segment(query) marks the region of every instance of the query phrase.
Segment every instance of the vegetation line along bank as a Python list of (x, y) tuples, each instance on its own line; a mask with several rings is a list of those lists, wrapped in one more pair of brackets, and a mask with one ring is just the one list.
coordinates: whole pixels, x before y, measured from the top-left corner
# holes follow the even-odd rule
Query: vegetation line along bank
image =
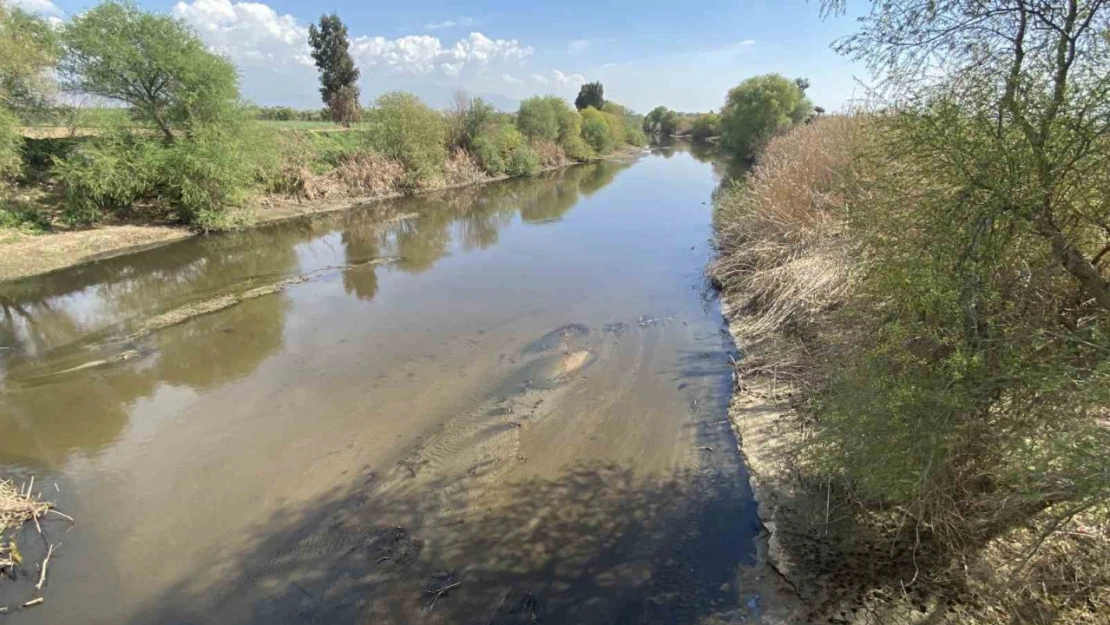
[[(312, 199), (334, 195), (382, 196), (470, 183), (495, 176), (528, 176), (544, 169), (597, 158), (627, 145), (644, 146), (641, 118), (614, 102), (605, 101), (600, 83), (584, 86), (579, 111), (553, 95), (526, 99), (516, 113), (502, 113), (483, 100), (458, 93), (453, 110), (436, 112), (409, 93), (387, 93), (365, 110), (358, 104), (357, 71), (349, 54), (346, 28), (336, 15), (324, 16), (309, 37), (321, 79), (321, 93), (331, 125), (321, 132), (281, 131), (260, 120), (260, 110), (240, 101), (237, 70), (226, 58), (212, 53), (182, 21), (110, 0), (78, 15), (57, 29), (31, 14), (0, 4), (0, 220), (0, 225), (31, 231), (87, 226), (109, 219), (183, 222), (203, 231), (233, 228), (247, 223), (259, 196), (274, 194)], [(21, 126), (50, 118), (64, 120), (71, 136), (48, 139), (23, 139)], [(76, 110), (55, 105), (59, 88), (73, 98), (88, 98), (111, 106)], [(97, 128), (81, 128), (81, 117), (96, 116)]]
[[(742, 395), (734, 414), (763, 488), (756, 490), (775, 529), (774, 550), (809, 604), (808, 622), (915, 623), (1106, 623), (1110, 615), (1110, 233), (1107, 204), (1110, 171), (1110, 7), (1099, 1), (937, 3), (926, 0), (875, 2), (859, 33), (837, 45), (872, 66), (884, 87), (870, 112), (826, 118), (770, 140), (745, 182), (717, 193), (715, 219), (718, 258), (710, 270), (734, 316), (731, 328), (747, 354), (739, 377), (765, 396)], [(787, 411), (769, 424), (742, 405), (767, 401)], [(779, 443), (776, 454), (748, 444), (762, 433)]]

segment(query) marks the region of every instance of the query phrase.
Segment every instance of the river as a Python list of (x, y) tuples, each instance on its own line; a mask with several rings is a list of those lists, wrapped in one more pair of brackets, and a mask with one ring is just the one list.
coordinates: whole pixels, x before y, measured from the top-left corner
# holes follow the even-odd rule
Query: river
[[(759, 600), (737, 582), (739, 567), (754, 562), (758, 523), (746, 473), (726, 414), (731, 388), (731, 342), (702, 274), (711, 253), (711, 195), (722, 174), (708, 156), (682, 147), (655, 149), (632, 163), (601, 162), (540, 176), (396, 201), (384, 220), (380, 206), (279, 223), (231, 235), (202, 237), (0, 286), (0, 475), (29, 480), (78, 523), (50, 520), (42, 540), (31, 526), (19, 536), (26, 555), (39, 557), (46, 542), (57, 544), (42, 605), (0, 616), (13, 623), (704, 623), (747, 615)], [(16, 606), (34, 595), (35, 573), (0, 582), (0, 605)]]

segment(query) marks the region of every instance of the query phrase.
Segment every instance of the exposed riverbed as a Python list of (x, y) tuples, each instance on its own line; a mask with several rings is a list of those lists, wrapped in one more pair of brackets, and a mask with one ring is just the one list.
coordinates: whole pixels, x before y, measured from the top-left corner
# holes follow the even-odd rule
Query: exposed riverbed
[[(754, 616), (761, 598), (738, 582), (737, 567), (754, 562), (758, 525), (745, 471), (726, 415), (731, 388), (730, 341), (701, 275), (710, 250), (711, 194), (720, 177), (706, 158), (668, 148), (629, 164), (598, 163), (541, 176), (397, 201), (391, 222), (375, 218), (382, 210), (351, 211), (276, 224), (233, 235), (198, 238), (0, 286), (0, 473), (35, 477), (78, 525), (53, 522), (45, 529), (53, 542), (65, 542), (51, 562), (46, 604), (0, 617), (15, 623), (704, 623)], [(18, 605), (32, 595), (33, 580), (0, 581), (0, 605)]]

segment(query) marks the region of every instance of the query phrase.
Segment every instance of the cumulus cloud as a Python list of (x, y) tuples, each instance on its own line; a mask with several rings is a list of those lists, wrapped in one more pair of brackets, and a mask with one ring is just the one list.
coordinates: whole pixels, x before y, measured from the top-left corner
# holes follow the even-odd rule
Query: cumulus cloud
[(502, 81), (508, 84), (517, 85), (524, 84), (525, 81), (512, 75), (508, 73), (502, 74)]
[[(173, 13), (193, 26), (211, 47), (245, 66), (258, 65), (269, 67), (313, 65), (308, 44), (308, 28), (291, 15), (278, 13), (266, 4), (225, 0), (182, 0), (174, 6)], [(533, 49), (514, 39), (491, 39), (478, 32), (473, 33), (449, 46), (432, 35), (410, 35), (394, 39), (364, 36), (355, 37), (351, 42), (351, 52), (356, 62), (363, 68), (379, 68), (399, 74), (424, 75), (439, 71), (448, 76), (460, 76), (468, 67), (504, 62), (519, 62), (532, 55)], [(20, 0), (24, 2), (49, 2), (49, 0)], [(458, 25), (471, 18), (460, 18)]]
[(15, 0), (11, 4), (16, 7), (28, 12), (34, 13), (38, 13), (56, 16), (65, 14), (61, 9), (50, 0)]
[(550, 75), (543, 75), (536, 73), (530, 76), (532, 83), (541, 87), (558, 91), (567, 92), (575, 90), (586, 82), (586, 78), (583, 74), (577, 73), (572, 73), (568, 74), (556, 69), (551, 71)]
[(280, 15), (267, 5), (253, 2), (232, 2), (228, 0), (194, 0), (190, 3), (178, 2), (173, 9), (173, 14), (191, 24), (211, 47), (244, 64), (289, 64), (309, 66), (313, 65), (308, 46), (308, 30), (291, 15)]
[(507, 40), (501, 39), (493, 40), (478, 32), (473, 32), (466, 38), (449, 47), (443, 45), (439, 38), (428, 35), (412, 35), (394, 39), (386, 39), (382, 37), (358, 37), (352, 43), (352, 54), (360, 65), (385, 67), (398, 73), (427, 74), (439, 69), (452, 76), (460, 74), (465, 67), (473, 65), (484, 65), (492, 62), (521, 61), (534, 53), (530, 46), (523, 46), (515, 39)]
[(438, 30), (459, 27), (473, 26), (476, 22), (473, 18), (464, 16), (454, 20), (447, 20), (440, 22), (425, 24), (423, 29), (430, 30)]

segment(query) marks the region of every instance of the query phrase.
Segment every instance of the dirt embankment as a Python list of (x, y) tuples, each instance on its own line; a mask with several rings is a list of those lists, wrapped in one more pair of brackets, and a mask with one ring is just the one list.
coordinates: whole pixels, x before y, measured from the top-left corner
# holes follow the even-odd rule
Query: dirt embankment
[[(81, 230), (69, 230), (37, 235), (27, 234), (12, 230), (0, 229), (0, 282), (15, 280), (89, 262), (140, 251), (198, 235), (196, 231), (182, 225), (162, 223), (144, 224), (104, 224)], [(266, 196), (254, 214), (254, 226), (310, 215), (346, 210), (358, 206), (401, 197), (399, 193), (369, 196), (345, 196), (307, 201), (283, 196)], [(509, 176), (495, 176), (473, 180), (467, 183), (428, 189), (428, 193), (504, 180)], [(644, 151), (640, 148), (630, 148), (607, 156), (605, 160), (624, 162), (635, 160)], [(545, 168), (543, 172), (557, 170), (563, 168)]]

